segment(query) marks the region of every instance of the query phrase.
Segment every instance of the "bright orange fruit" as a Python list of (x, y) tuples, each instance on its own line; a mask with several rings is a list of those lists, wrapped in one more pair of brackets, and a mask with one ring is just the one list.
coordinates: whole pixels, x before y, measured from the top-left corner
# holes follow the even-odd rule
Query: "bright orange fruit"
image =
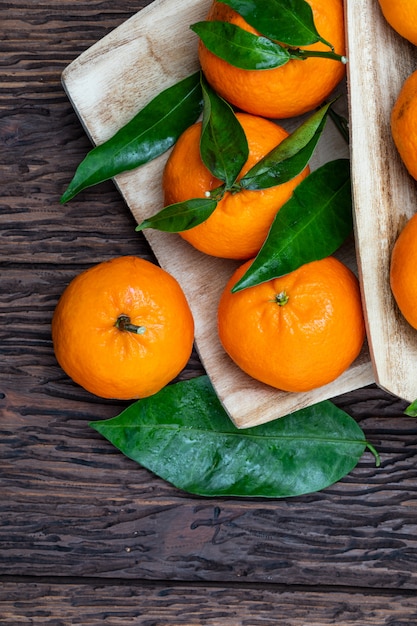
[(378, 0), (383, 14), (386, 20), (395, 31), (403, 37), (415, 45), (417, 45), (417, 0)]
[(250, 266), (250, 260), (236, 270), (223, 291), (218, 308), (218, 325), (219, 337), (225, 350), (237, 365), (251, 377), (278, 389), (291, 392), (305, 392), (333, 381), (348, 368), (360, 353), (365, 337), (365, 329), (358, 280), (350, 269), (332, 256), (303, 265), (289, 274), (232, 294), (231, 288)]
[[(199, 47), (199, 57), (202, 69), (208, 81), (221, 96), (233, 105), (244, 111), (269, 118), (282, 119), (300, 115), (309, 111), (323, 103), (345, 75), (345, 66), (342, 62), (324, 58), (309, 58), (305, 60), (291, 60), (281, 67), (265, 70), (246, 70), (238, 68), (211, 53), (200, 40)], [(312, 9), (316, 28), (322, 37), (333, 44), (336, 53), (343, 56), (345, 51), (344, 13), (342, 0), (307, 0)], [(227, 5), (214, 0), (208, 14), (207, 19), (229, 22), (255, 34), (259, 34), (236, 12)], [(303, 48), (313, 50), (330, 50), (320, 42)]]
[[(199, 225), (180, 233), (183, 238), (200, 251), (213, 256), (234, 259), (247, 259), (256, 255), (263, 243), (276, 213), (291, 196), (294, 189), (308, 174), (310, 170), (307, 166), (301, 173), (286, 183), (262, 190), (243, 190), (235, 192), (227, 192), (208, 219)], [(187, 128), (175, 145), (168, 159), (163, 175), (164, 204), (168, 205), (195, 198), (204, 198), (206, 193), (219, 186), (222, 182), (211, 174), (202, 161), (200, 154), (201, 123), (199, 122)], [(261, 117), (238, 113), (237, 117), (245, 133), (249, 147), (249, 157), (239, 177), (241, 177), (263, 157), (289, 135), (281, 126)]]
[(194, 335), (193, 317), (182, 289), (174, 277), (155, 264), (137, 257), (127, 256), (113, 259), (94, 266), (75, 277), (64, 291), (59, 300), (52, 319), (52, 338), (57, 361), (66, 373), (77, 383), (95, 395), (105, 398), (129, 399), (142, 398), (154, 394), (178, 375), (185, 366), (191, 354)]
[(417, 265), (416, 261), (417, 257), (417, 215), (414, 215), (406, 224), (400, 233), (394, 245), (391, 256), (390, 273), (390, 283), (392, 292), (399, 308), (402, 314), (411, 326), (417, 329)]
[(411, 176), (417, 180), (417, 69), (406, 79), (402, 86), (392, 110), (391, 115), (391, 130), (395, 145), (403, 162)]

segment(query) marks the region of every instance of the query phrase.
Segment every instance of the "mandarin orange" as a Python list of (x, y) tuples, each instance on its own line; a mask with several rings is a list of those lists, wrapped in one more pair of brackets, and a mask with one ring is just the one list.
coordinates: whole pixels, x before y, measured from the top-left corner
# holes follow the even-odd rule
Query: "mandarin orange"
[(232, 275), (221, 296), (218, 308), (218, 328), (220, 340), (225, 350), (236, 364), (251, 377), (278, 389), (291, 392), (305, 392), (332, 382), (348, 368), (360, 353), (365, 338), (365, 328), (358, 280), (352, 271), (333, 256), (303, 265), (289, 274), (234, 293), (230, 290), (252, 262), (248, 260)]
[[(253, 114), (276, 119), (280, 119), (298, 116), (312, 110), (323, 102), (341, 81), (345, 74), (345, 65), (340, 61), (318, 57), (302, 60), (292, 59), (284, 65), (273, 69), (247, 70), (236, 67), (215, 55), (200, 41), (199, 46), (199, 60), (206, 79), (221, 96), (237, 108)], [(342, 0), (307, 0), (312, 9), (316, 27), (322, 38), (331, 42), (337, 54), (344, 56), (345, 50), (344, 14)], [(258, 34), (241, 16), (227, 5), (214, 0), (208, 13), (207, 20), (214, 20), (232, 23), (251, 33)], [(302, 48), (306, 50), (330, 50), (323, 43), (319, 42)]]
[[(227, 192), (208, 219), (199, 225), (180, 233), (182, 237), (197, 249), (212, 256), (235, 259), (246, 259), (256, 255), (263, 243), (276, 213), (290, 197), (294, 189), (308, 174), (310, 170), (307, 166), (301, 173), (288, 182), (263, 190), (242, 190), (234, 192)], [(165, 167), (162, 180), (165, 206), (194, 198), (204, 198), (207, 192), (219, 186), (221, 181), (214, 177), (203, 163), (200, 153), (201, 122), (197, 122), (185, 131), (174, 146)], [(240, 177), (289, 135), (281, 126), (261, 117), (238, 113), (237, 117), (247, 138), (249, 149), (249, 157), (241, 172)]]
[(382, 12), (386, 20), (395, 31), (403, 37), (415, 45), (417, 45), (417, 0), (378, 0)]
[(405, 166), (412, 177), (417, 180), (417, 69), (404, 81), (391, 112), (391, 130), (393, 139), (399, 154)]
[(55, 310), (52, 321), (52, 338), (57, 361), (68, 376), (91, 393), (104, 398), (129, 399), (142, 398), (154, 394), (179, 374), (186, 364), (192, 351), (194, 332), (193, 318), (185, 296), (178, 282), (168, 273), (158, 266), (144, 259), (130, 256), (116, 258), (91, 267), (75, 277), (62, 293)]
[(399, 309), (404, 317), (412, 327), (417, 329), (417, 219), (417, 215), (413, 215), (408, 221), (396, 240), (391, 254), (390, 273), (390, 284), (392, 292)]

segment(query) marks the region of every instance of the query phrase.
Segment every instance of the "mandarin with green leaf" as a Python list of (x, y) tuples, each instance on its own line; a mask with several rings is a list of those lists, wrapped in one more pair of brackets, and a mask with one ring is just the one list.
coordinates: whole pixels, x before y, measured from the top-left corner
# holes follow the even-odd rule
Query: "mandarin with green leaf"
[(220, 340), (225, 350), (237, 366), (253, 378), (278, 389), (290, 392), (306, 392), (334, 381), (350, 366), (360, 353), (365, 337), (365, 327), (358, 279), (349, 268), (334, 257), (330, 256), (323, 259), (305, 264), (285, 275), (233, 293), (232, 288), (248, 269), (252, 261), (245, 263), (236, 270), (228, 282), (221, 296), (218, 308), (218, 328)]
[[(291, 59), (284, 65), (271, 69), (246, 70), (235, 66), (213, 53), (200, 40), (199, 45), (199, 60), (206, 79), (221, 96), (237, 108), (249, 113), (276, 119), (280, 119), (298, 116), (314, 109), (326, 99), (345, 76), (345, 64), (339, 60), (319, 57), (311, 57), (303, 60)], [(316, 28), (322, 38), (332, 43), (335, 52), (343, 59), (345, 54), (344, 8), (342, 0), (307, 0), (311, 7)], [(251, 33), (259, 34), (242, 16), (226, 4), (214, 0), (207, 16), (207, 20), (231, 23)], [(305, 51), (318, 52), (329, 52), (329, 47), (321, 41), (304, 47)]]
[[(308, 165), (297, 175), (287, 182), (265, 189), (239, 189), (226, 192), (211, 215), (202, 223), (180, 233), (181, 237), (201, 252), (217, 257), (246, 260), (257, 254), (265, 239), (276, 213), (291, 196), (294, 189), (310, 172)], [(200, 154), (201, 121), (191, 126), (181, 135), (167, 161), (163, 175), (164, 204), (169, 205), (197, 198), (202, 198), (221, 185), (222, 181), (213, 176), (203, 162)], [(249, 156), (239, 176), (238, 180), (266, 155), (290, 135), (285, 129), (271, 121), (264, 118), (243, 113), (236, 113), (247, 139), (249, 150)]]

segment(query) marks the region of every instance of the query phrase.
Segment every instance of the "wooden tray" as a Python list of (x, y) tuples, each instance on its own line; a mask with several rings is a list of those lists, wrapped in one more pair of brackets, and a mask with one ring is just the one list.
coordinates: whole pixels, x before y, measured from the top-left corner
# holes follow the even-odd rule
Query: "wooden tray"
[(384, 19), (377, 0), (347, 0), (346, 5), (349, 100), (351, 135), (351, 163), (355, 213), (355, 231), (359, 270), (367, 323), (367, 335), (377, 384), (389, 392), (411, 402), (417, 398), (417, 332), (407, 324), (396, 307), (389, 285), (389, 269), (392, 246), (408, 218), (415, 213), (417, 206), (416, 183), (408, 174), (397, 153), (390, 133), (390, 112), (405, 78), (417, 68), (417, 49), (394, 32)]
[[(101, 143), (111, 136), (160, 91), (198, 69), (197, 48), (197, 37), (188, 27), (205, 16), (211, 0), (156, 0), (152, 4), (139, 12), (81, 55), (66, 68), (62, 76), (63, 85), (73, 106), (93, 143)], [(333, 383), (308, 393), (300, 394), (281, 392), (255, 381), (239, 370), (224, 352), (217, 337), (216, 322), (217, 303), (224, 286), (237, 263), (213, 258), (197, 252), (177, 235), (148, 230), (144, 234), (162, 266), (175, 276), (182, 286), (192, 308), (196, 325), (196, 347), (202, 362), (226, 410), (237, 427), (248, 427), (267, 422), (314, 403), (371, 383), (375, 380), (367, 347), (349, 369)], [(167, 154), (134, 171), (117, 176), (114, 181), (138, 223), (162, 208), (161, 173), (167, 158)], [(332, 124), (328, 123), (311, 164), (313, 168), (328, 160), (348, 155), (348, 148)], [(339, 255), (351, 268), (355, 266), (354, 246), (343, 247)], [(290, 129), (301, 122), (293, 120), (287, 124)]]

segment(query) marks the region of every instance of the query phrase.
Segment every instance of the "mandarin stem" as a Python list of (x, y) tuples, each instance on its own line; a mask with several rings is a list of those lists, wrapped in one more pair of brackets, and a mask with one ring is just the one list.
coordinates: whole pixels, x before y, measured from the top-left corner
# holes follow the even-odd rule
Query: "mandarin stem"
[(135, 334), (143, 334), (146, 330), (146, 326), (139, 326), (131, 323), (130, 317), (122, 313), (117, 319), (114, 325), (121, 331), (126, 331), (131, 332)]
[(285, 291), (281, 291), (281, 292), (275, 295), (274, 302), (276, 302), (279, 306), (283, 306), (286, 305), (289, 299), (289, 297)]
[(332, 59), (332, 60), (339, 61), (344, 64), (347, 64), (348, 60), (346, 56), (336, 54), (336, 53), (329, 51), (308, 50), (297, 48), (288, 48), (288, 52), (291, 54), (291, 58), (294, 59), (304, 60), (310, 57), (316, 57)]

